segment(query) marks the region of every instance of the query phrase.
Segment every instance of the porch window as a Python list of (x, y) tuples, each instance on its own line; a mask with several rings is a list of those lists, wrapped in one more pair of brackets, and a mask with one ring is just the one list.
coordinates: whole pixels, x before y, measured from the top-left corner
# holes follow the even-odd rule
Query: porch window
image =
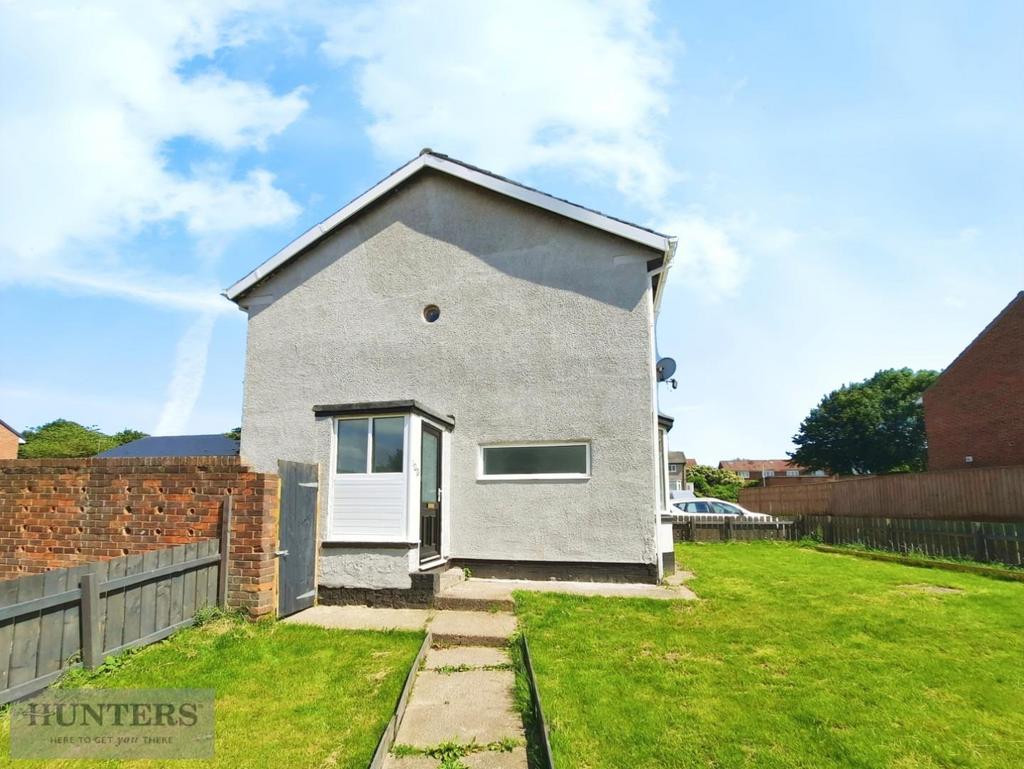
[(401, 416), (337, 420), (337, 451), (336, 474), (402, 473), (404, 468), (404, 430), (405, 418)]
[(541, 444), (486, 446), (481, 447), (481, 468), (480, 477), (484, 479), (565, 479), (588, 478), (590, 473), (590, 443), (565, 443), (561, 444)]

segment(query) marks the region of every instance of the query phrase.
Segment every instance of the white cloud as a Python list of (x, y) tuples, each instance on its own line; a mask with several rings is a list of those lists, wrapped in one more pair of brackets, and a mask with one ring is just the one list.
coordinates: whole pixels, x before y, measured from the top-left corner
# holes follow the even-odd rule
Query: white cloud
[(166, 142), (184, 136), (223, 151), (264, 147), (267, 139), (294, 121), (307, 106), (302, 91), (276, 96), (263, 84), (233, 80), (213, 70), (188, 79), (179, 70), (189, 59), (244, 40), (246, 26), (238, 21), (246, 3), (228, 2), (148, 3), (143, 7), (118, 2), (79, 4), (31, 2), (0, 5), (0, 87), (4, 108), (0, 114), (0, 171), (7, 194), (0, 210), (0, 281), (45, 283), (86, 288), (172, 307), (203, 303), (175, 278), (158, 269), (136, 250), (103, 266), (100, 274), (78, 257), (82, 247), (122, 240), (150, 223), (180, 219), (192, 233), (222, 232), (291, 219), (299, 210), (286, 193), (274, 187), (272, 175), (259, 169), (238, 180), (227, 165), (175, 172), (167, 166)]
[(667, 114), (665, 87), (672, 71), (668, 48), (655, 33), (655, 18), (646, 0), (606, 0), (602, 2), (529, 0), (390, 1), (333, 16), (323, 50), (338, 63), (355, 62), (359, 98), (373, 118), (367, 132), (376, 149), (392, 161), (408, 159), (426, 145), (503, 173), (516, 174), (540, 166), (558, 166), (614, 183), (620, 192), (650, 206), (656, 205), (677, 176), (660, 147), (661, 125)]
[(713, 301), (735, 294), (746, 274), (747, 264), (732, 236), (725, 227), (713, 223), (700, 214), (688, 213), (669, 220), (665, 227), (665, 231), (675, 234), (678, 239), (676, 258), (669, 274), (672, 285), (681, 285), (698, 292), (708, 300)]
[(154, 431), (155, 435), (174, 435), (183, 433), (200, 394), (205, 375), (209, 348), (216, 319), (215, 313), (206, 313), (199, 316), (189, 327), (179, 341), (176, 350), (174, 373), (168, 386), (167, 397), (158, 423)]

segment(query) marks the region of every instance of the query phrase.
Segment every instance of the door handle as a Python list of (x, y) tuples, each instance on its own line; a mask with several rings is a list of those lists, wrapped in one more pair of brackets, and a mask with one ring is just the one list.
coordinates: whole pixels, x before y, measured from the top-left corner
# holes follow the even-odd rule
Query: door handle
[(289, 551), (286, 549), (282, 549), (284, 550), (276, 550), (274, 551), (274, 555), (280, 557), (285, 557), (289, 555)]

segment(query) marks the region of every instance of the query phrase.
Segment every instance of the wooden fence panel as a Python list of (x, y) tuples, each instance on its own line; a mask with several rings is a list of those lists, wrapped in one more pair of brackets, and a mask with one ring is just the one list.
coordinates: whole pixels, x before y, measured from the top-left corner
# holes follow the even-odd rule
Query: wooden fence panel
[(1024, 567), (1024, 523), (972, 522), (940, 519), (856, 517), (852, 516), (802, 516), (796, 526), (805, 533), (817, 537), (827, 544), (855, 544), (882, 550), (907, 554), (922, 554), (938, 557), (971, 559), (981, 562)]
[(228, 554), (220, 551), (220, 540), (211, 539), (158, 551), (152, 551), (0, 582), (0, 705), (40, 690), (57, 678), (80, 652), (85, 666), (99, 665), (105, 653), (115, 653), (133, 646), (153, 642), (191, 623), (196, 609), (216, 604), (220, 572)]
[(740, 503), (750, 509), (774, 515), (823, 515), (901, 519), (954, 519), (983, 522), (1024, 521), (1024, 466), (1014, 466), (872, 476), (813, 483), (747, 488), (740, 491)]

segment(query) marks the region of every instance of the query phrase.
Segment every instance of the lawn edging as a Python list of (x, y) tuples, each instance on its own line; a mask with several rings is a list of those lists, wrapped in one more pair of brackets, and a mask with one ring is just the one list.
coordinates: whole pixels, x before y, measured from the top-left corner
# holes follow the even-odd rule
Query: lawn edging
[(878, 561), (895, 563), (910, 566), (966, 573), (970, 573), (1006, 581), (1024, 582), (1024, 569), (1019, 573), (1002, 568), (988, 566), (981, 564), (962, 563), (873, 551), (823, 545), (815, 545), (814, 549), (820, 552), (826, 553), (846, 555)]
[(540, 749), (540, 758), (544, 765), (544, 769), (555, 769), (555, 765), (550, 744), (547, 724), (544, 715), (539, 692), (530, 654), (529, 647), (525, 632), (521, 631), (518, 636), (519, 651), (530, 694), (534, 730)]
[(396, 703), (394, 711), (378, 742), (376, 749), (368, 765), (368, 769), (380, 769), (389, 752), (393, 746), (407, 707), (414, 680), (423, 662), (424, 657), (432, 644), (432, 634), (428, 629), (420, 648), (410, 668), (401, 692)]

